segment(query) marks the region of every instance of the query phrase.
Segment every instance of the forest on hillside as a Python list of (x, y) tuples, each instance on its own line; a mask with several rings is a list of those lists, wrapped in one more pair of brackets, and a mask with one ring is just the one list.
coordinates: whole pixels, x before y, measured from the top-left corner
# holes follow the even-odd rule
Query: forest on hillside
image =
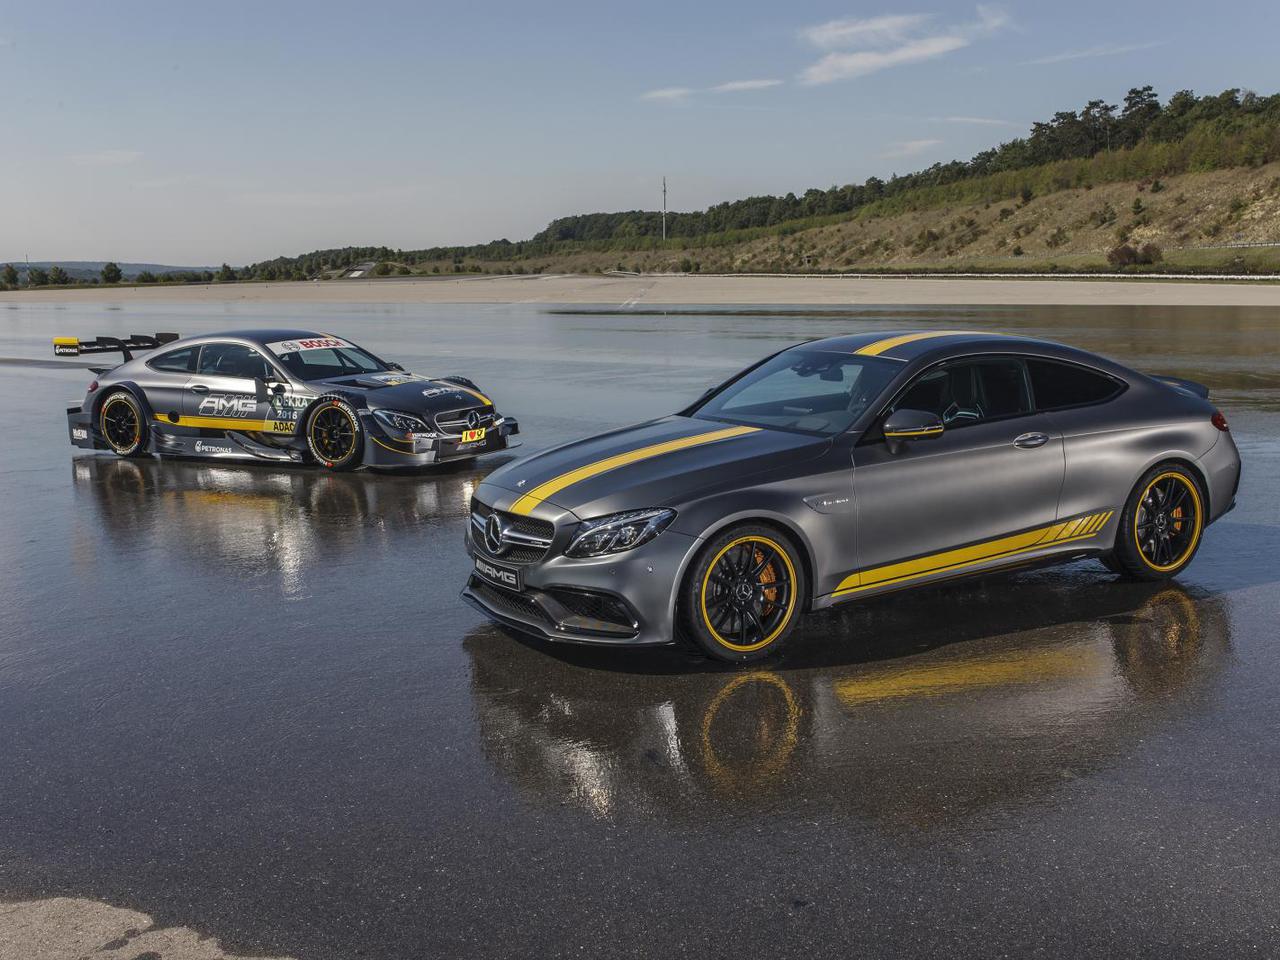
[[(781, 196), (762, 196), (716, 204), (702, 211), (667, 214), (668, 245), (720, 236), (734, 241), (737, 232), (766, 230), (853, 215), (866, 207), (910, 208), (968, 183), (991, 184), (991, 190), (1009, 195), (1077, 186), (1081, 181), (1170, 176), (1185, 172), (1260, 165), (1280, 158), (1280, 94), (1264, 96), (1234, 88), (1215, 95), (1199, 96), (1185, 89), (1162, 102), (1152, 85), (1132, 88), (1118, 105), (1095, 99), (1079, 110), (1058, 112), (1048, 119), (1034, 124), (1028, 134), (983, 151), (967, 161), (940, 162), (918, 172)], [(556, 219), (529, 240), (411, 250), (382, 247), (352, 247), (316, 251), (301, 256), (264, 261), (237, 271), (243, 279), (274, 279), (312, 277), (367, 261), (413, 265), (434, 264), (457, 268), (466, 260), (499, 261), (550, 255), (572, 248), (624, 249), (656, 246), (661, 235), (661, 212), (652, 211), (578, 214)]]

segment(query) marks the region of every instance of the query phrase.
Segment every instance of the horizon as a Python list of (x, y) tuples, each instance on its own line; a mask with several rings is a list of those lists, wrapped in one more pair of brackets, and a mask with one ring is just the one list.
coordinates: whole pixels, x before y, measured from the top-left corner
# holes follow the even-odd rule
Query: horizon
[(942, 3), (894, 13), (884, 4), (822, 2), (782, 13), (758, 3), (691, 10), (663, 3), (642, 18), (600, 17), (578, 2), (540, 13), (507, 4), (445, 17), (395, 4), (355, 23), (337, 4), (221, 7), (217, 20), (148, 3), (84, 10), (65, 3), (14, 11), (0, 28), (0, 70), (13, 88), (40, 90), (39, 109), (23, 109), (10, 123), (16, 145), (0, 161), (8, 191), (0, 247), (32, 260), (235, 266), (327, 248), (365, 245), (408, 249), (526, 239), (557, 217), (594, 212), (659, 209), (664, 174), (673, 211), (700, 210), (718, 202), (858, 182), (962, 159), (1028, 132), (1031, 122), (1100, 98), (1116, 104), (1131, 87), (1152, 84), (1163, 101), (1178, 90), (1276, 89), (1268, 24), (1280, 24), (1275, 7), (1250, 1), (1235, 18), (1255, 25), (1241, 38), (1224, 22), (1199, 23), (1185, 3), (1159, 14), (1088, 3), (1083, 11), (1038, 10), (1027, 4)]

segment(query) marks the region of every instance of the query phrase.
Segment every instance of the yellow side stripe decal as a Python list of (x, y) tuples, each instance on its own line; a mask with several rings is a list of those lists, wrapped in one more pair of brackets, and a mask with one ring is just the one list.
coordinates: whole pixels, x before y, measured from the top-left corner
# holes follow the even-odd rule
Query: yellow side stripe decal
[(540, 503), (573, 484), (626, 465), (672, 452), (759, 431), (754, 427), (738, 426), (650, 445), (583, 466), (546, 482), (519, 498), (512, 506), (511, 513), (527, 515)]
[(277, 429), (277, 424), (285, 421), (220, 417), (179, 416), (176, 421), (166, 416), (155, 415), (154, 419), (158, 424), (193, 428), (218, 429), (283, 434), (295, 432), (291, 423), (288, 430)]
[(845, 578), (833, 593), (837, 596), (920, 578), (1065, 543), (1091, 538), (1110, 518), (1115, 511), (1105, 511), (1064, 522), (958, 549), (854, 573)]
[(53, 340), (53, 344), (58, 345), (79, 345), (80, 341), (78, 338), (72, 337), (55, 337)]
[(922, 340), (941, 337), (966, 335), (971, 336), (994, 336), (999, 335), (986, 331), (974, 331), (942, 330), (912, 333), (897, 336), (873, 342), (854, 351), (855, 355), (878, 356), (899, 346)]

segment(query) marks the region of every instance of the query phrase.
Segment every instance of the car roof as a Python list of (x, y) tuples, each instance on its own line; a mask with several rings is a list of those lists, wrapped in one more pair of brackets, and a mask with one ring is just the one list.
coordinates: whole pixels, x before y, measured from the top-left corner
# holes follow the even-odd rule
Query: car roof
[(933, 330), (870, 332), (810, 341), (798, 347), (873, 356), (914, 365), (918, 361), (931, 361), (981, 352), (1006, 353), (1027, 353), (1072, 360), (1109, 367), (1118, 366), (1094, 354), (1051, 341), (1032, 337), (1002, 334), (994, 331)]
[(330, 335), (307, 330), (284, 328), (266, 328), (262, 329), (243, 329), (222, 331), (197, 335), (184, 339), (197, 340), (224, 339), (228, 338), (246, 340), (262, 343), (267, 343), (288, 340), (325, 337)]

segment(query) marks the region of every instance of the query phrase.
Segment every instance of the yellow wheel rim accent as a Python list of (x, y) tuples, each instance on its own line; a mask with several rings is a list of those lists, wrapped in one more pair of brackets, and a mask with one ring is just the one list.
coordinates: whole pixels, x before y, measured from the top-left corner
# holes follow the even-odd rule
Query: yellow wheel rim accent
[[(704, 624), (713, 639), (727, 649), (741, 653), (753, 652), (769, 645), (784, 631), (793, 616), (797, 599), (797, 581), (794, 568), (786, 551), (780, 544), (765, 537), (753, 535), (733, 540), (719, 551), (708, 566), (701, 587), (699, 601)], [(790, 586), (789, 602), (784, 615), (775, 628), (761, 640), (752, 644), (737, 644), (723, 637), (713, 626), (707, 607), (707, 595), (710, 578), (722, 558), (732, 549), (745, 543), (762, 544), (772, 549), (786, 568)], [(773, 580), (761, 582), (772, 582), (777, 579), (774, 573)]]
[[(100, 410), (100, 430), (103, 436), (106, 437), (113, 450), (129, 449), (136, 445), (141, 437), (141, 418), (136, 410), (122, 397), (116, 396), (110, 398), (105, 402)], [(106, 420), (108, 410), (118, 404), (123, 404), (134, 415), (135, 427), (133, 440), (123, 447), (118, 447), (112, 442), (107, 429)]]
[(337, 457), (329, 457), (321, 456), (321, 460), (327, 464), (336, 463), (343, 460), (354, 452), (359, 432), (359, 424), (344, 407), (336, 403), (326, 404), (312, 416), (309, 427), (312, 448), (319, 453), (321, 445), (316, 435), (316, 423), (321, 412), (337, 412), (342, 414), (352, 426), (352, 436), (350, 444), (344, 453)]
[[(1202, 531), (1203, 515), (1200, 496), (1196, 484), (1178, 471), (1169, 471), (1156, 477), (1147, 485), (1139, 499), (1139, 507), (1135, 509), (1131, 533), (1139, 556), (1148, 567), (1159, 572), (1168, 572), (1178, 569), (1187, 559), (1196, 548)], [(1152, 490), (1157, 484), (1170, 479), (1176, 480), (1189, 492), (1195, 516), (1188, 518), (1182, 515), (1184, 508), (1178, 507), (1174, 518), (1177, 525), (1190, 521), (1194, 526), (1187, 545), (1178, 557), (1170, 563), (1162, 565), (1156, 563), (1144, 553), (1138, 530), (1138, 522), (1141, 511), (1141, 504), (1146, 501)]]

